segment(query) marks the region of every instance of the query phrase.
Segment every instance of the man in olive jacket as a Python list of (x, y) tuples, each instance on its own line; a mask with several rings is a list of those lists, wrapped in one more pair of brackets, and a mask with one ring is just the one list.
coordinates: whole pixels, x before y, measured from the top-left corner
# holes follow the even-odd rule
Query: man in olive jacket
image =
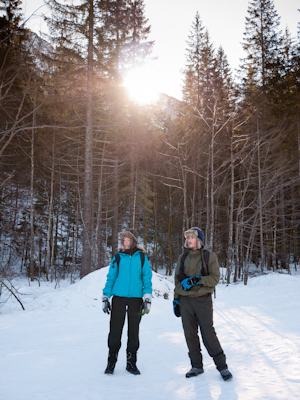
[(177, 317), (182, 317), (182, 323), (192, 368), (186, 375), (187, 378), (199, 375), (204, 372), (198, 329), (199, 325), (203, 343), (209, 354), (213, 359), (217, 369), (225, 381), (233, 377), (229, 371), (226, 362), (226, 357), (220, 344), (213, 326), (213, 317), (212, 294), (220, 279), (219, 263), (216, 254), (207, 250), (204, 246), (204, 235), (201, 229), (197, 228), (192, 228), (185, 232), (185, 245), (186, 251), (179, 257), (175, 273), (174, 306), (174, 312)]

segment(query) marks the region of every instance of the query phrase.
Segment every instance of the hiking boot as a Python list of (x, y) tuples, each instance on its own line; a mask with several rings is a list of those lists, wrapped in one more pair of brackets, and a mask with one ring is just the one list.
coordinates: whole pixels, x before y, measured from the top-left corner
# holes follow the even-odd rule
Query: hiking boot
[(115, 364), (117, 363), (112, 363), (108, 362), (107, 366), (104, 373), (107, 374), (113, 374), (115, 368)]
[(117, 357), (118, 353), (114, 352), (110, 352), (112, 353), (109, 353), (107, 366), (104, 373), (107, 374), (113, 374), (117, 360)]
[(232, 378), (232, 375), (228, 369), (223, 369), (225, 370), (221, 370), (220, 373), (224, 381), (226, 381)]
[(135, 353), (127, 352), (127, 363), (126, 370), (132, 374), (135, 375), (139, 375), (140, 373), (140, 372), (136, 365), (136, 351)]
[(202, 368), (196, 368), (192, 367), (186, 374), (186, 378), (194, 377), (200, 374), (204, 373), (204, 369)]

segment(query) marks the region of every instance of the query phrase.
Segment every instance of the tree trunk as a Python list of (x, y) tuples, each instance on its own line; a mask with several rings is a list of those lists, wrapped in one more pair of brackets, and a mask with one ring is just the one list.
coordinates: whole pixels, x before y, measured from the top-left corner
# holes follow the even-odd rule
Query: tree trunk
[(34, 159), (34, 149), (35, 127), (35, 112), (33, 115), (33, 124), (31, 138), (31, 164), (30, 187), (30, 280), (33, 281), (34, 279), (34, 252), (35, 248), (34, 244), (35, 240), (34, 217), (34, 170), (35, 166)]
[[(103, 180), (104, 166), (105, 144), (103, 145), (101, 165), (99, 174), (98, 183), (98, 203), (97, 218), (95, 238), (95, 252), (97, 255), (95, 262), (95, 265), (97, 265), (98, 270), (104, 266), (104, 255), (102, 241), (101, 236), (101, 232), (103, 220), (102, 214), (103, 210)], [(113, 199), (115, 197), (115, 193), (114, 192), (114, 196)]]
[(233, 255), (232, 257), (233, 247), (233, 222), (234, 200), (234, 178), (235, 180), (234, 173), (234, 167), (233, 146), (233, 136), (234, 132), (232, 132), (230, 140), (231, 148), (230, 146), (231, 165), (230, 163), (231, 175), (231, 188), (230, 199), (229, 220), (229, 235), (228, 239), (227, 256), (227, 282), (229, 285), (231, 276), (232, 268), (232, 263)]
[(79, 206), (77, 202), (76, 213), (76, 223), (73, 230), (73, 237), (72, 256), (72, 265), (70, 277), (70, 282), (71, 284), (75, 282), (75, 278), (74, 280), (76, 269), (76, 260), (77, 256), (78, 238), (78, 224), (79, 210)]
[(170, 186), (169, 191), (169, 205), (168, 224), (168, 262), (166, 270), (166, 275), (172, 276), (172, 196), (171, 192), (172, 190)]
[(93, 164), (93, 21), (94, 15), (93, 4), (93, 0), (89, 0), (89, 32), (88, 55), (88, 70), (87, 93), (87, 117), (85, 137), (85, 154), (84, 177), (83, 211), (83, 247), (80, 278), (82, 278), (91, 272), (92, 256), (92, 209), (93, 199), (92, 182), (93, 176), (92, 172)]
[(259, 222), (260, 242), (260, 246), (261, 268), (262, 273), (264, 270), (264, 249), (263, 228), (263, 222), (262, 191), (262, 187), (261, 156), (261, 146), (260, 129), (258, 125), (257, 130), (257, 151), (258, 173), (258, 200)]
[(46, 248), (46, 266), (45, 268), (46, 272), (46, 276), (47, 282), (49, 279), (49, 272), (52, 268), (51, 263), (52, 265), (51, 251), (53, 244), (53, 211), (54, 189), (54, 179), (55, 157), (54, 158), (55, 151), (55, 131), (53, 134), (52, 157), (51, 181), (50, 186), (49, 212), (48, 221), (47, 237)]
[(113, 175), (114, 173), (113, 190), (113, 211), (112, 232), (112, 255), (116, 254), (118, 246), (118, 231), (119, 215), (118, 211), (119, 205), (119, 166), (118, 157), (116, 156)]
[(214, 250), (214, 243), (213, 239), (214, 235), (214, 225), (215, 221), (214, 206), (214, 158), (214, 143), (215, 135), (214, 130), (214, 126), (213, 124), (212, 131), (211, 144), (210, 155), (211, 153), (210, 162), (210, 175), (211, 173), (210, 179), (211, 177), (210, 186), (210, 221), (209, 242), (209, 246), (210, 244), (212, 250)]

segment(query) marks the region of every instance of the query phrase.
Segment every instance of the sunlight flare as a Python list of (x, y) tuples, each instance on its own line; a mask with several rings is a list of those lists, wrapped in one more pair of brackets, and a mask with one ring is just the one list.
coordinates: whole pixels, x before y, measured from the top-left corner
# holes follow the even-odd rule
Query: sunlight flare
[(128, 70), (124, 75), (123, 80), (123, 85), (132, 101), (137, 103), (143, 105), (156, 102), (158, 100), (160, 92), (159, 88), (160, 86), (160, 75), (154, 64), (149, 64), (145, 65)]

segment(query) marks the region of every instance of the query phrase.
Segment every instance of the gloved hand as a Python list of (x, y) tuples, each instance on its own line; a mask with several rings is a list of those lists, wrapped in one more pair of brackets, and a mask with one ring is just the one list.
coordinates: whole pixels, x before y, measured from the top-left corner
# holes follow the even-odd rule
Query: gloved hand
[(179, 300), (174, 300), (173, 303), (173, 310), (176, 317), (181, 317), (180, 308), (180, 304)]
[(110, 302), (109, 303), (109, 298), (107, 296), (103, 295), (102, 300), (102, 306), (103, 312), (109, 314), (111, 309)]
[(194, 286), (199, 284), (201, 280), (200, 276), (198, 275), (194, 277), (190, 277), (185, 279), (181, 281), (181, 285), (183, 286), (184, 290), (188, 290)]
[(143, 295), (143, 300), (142, 309), (141, 311), (142, 315), (146, 314), (150, 314), (149, 313), (151, 309), (151, 302), (152, 296), (149, 294), (147, 293)]

